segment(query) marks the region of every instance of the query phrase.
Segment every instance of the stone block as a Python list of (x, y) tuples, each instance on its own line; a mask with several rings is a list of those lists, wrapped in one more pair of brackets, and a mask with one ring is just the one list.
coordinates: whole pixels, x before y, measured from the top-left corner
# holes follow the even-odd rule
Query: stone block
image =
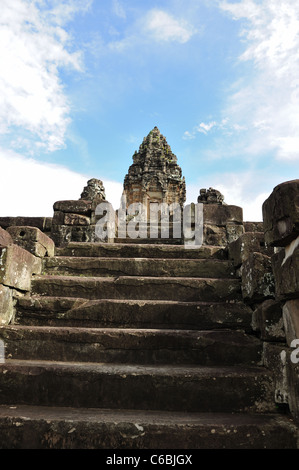
[(243, 209), (240, 207), (232, 205), (205, 204), (203, 206), (203, 220), (204, 224), (210, 224), (214, 225), (223, 226), (227, 225), (227, 223), (232, 222), (238, 224), (243, 224)]
[(287, 343), (289, 347), (294, 339), (299, 339), (299, 298), (294, 300), (290, 300), (285, 303), (283, 307), (283, 317), (284, 327)]
[(273, 374), (274, 385), (275, 391), (275, 402), (278, 404), (289, 404), (289, 386), (287, 378), (287, 355), (285, 345), (280, 345), (269, 342), (265, 342), (264, 345), (263, 356), (263, 360), (264, 364)]
[(291, 241), (299, 236), (299, 179), (297, 180), (289, 181), (276, 186), (270, 196), (264, 203), (262, 208), (264, 225), (265, 239), (266, 243), (272, 246), (287, 246)]
[(274, 249), (271, 247), (266, 247), (264, 239), (264, 233), (260, 232), (246, 232), (240, 235), (238, 239), (229, 244), (228, 249), (228, 253), (229, 257), (233, 262), (235, 267), (241, 266), (243, 262), (247, 260), (251, 252), (259, 252), (268, 256), (270, 256), (274, 253)]
[(264, 227), (263, 222), (250, 222), (246, 221), (248, 222), (244, 222), (244, 228), (245, 232), (260, 232), (264, 233)]
[(90, 218), (83, 215), (78, 214), (66, 213), (64, 217), (64, 225), (72, 225), (85, 226), (90, 225)]
[(250, 303), (255, 303), (260, 302), (269, 298), (273, 298), (275, 294), (275, 285), (271, 262), (271, 258), (260, 253), (254, 252), (249, 255), (247, 260), (243, 263), (241, 269), (242, 291), (243, 298)]
[(64, 219), (65, 213), (61, 211), (55, 210), (53, 216), (52, 225), (54, 226), (59, 225), (63, 225), (64, 223)]
[(0, 227), (0, 246), (7, 246), (14, 243), (13, 242), (11, 235), (5, 230)]
[(66, 213), (78, 214), (85, 215), (90, 215), (93, 210), (95, 210), (95, 206), (96, 207), (94, 202), (90, 200), (86, 200), (80, 199), (82, 200), (71, 200), (59, 201), (55, 202), (53, 207), (54, 211), (58, 211)]
[(11, 322), (14, 317), (14, 308), (13, 289), (9, 287), (2, 285), (0, 285), (0, 326), (7, 325)]
[(51, 231), (52, 217), (0, 217), (0, 227), (6, 229), (12, 226), (29, 226), (39, 228), (43, 232), (47, 233)]
[(36, 257), (21, 247), (13, 244), (6, 247), (0, 248), (0, 283), (10, 287), (25, 291), (30, 291), (32, 274), (40, 274), (42, 268), (41, 259)]
[(271, 341), (276, 342), (285, 341), (284, 323), (283, 320), (282, 307), (280, 302), (270, 299), (268, 299), (258, 306), (253, 313), (252, 320), (252, 326), (253, 330), (257, 332), (262, 340), (267, 341)]
[(287, 258), (285, 254), (285, 249), (282, 249), (271, 257), (274, 276), (275, 276), (276, 294), (277, 299), (281, 300), (282, 299), (288, 300), (294, 298), (299, 298), (299, 247), (297, 247), (292, 254)]
[(54, 241), (56, 246), (61, 246), (72, 241), (73, 242), (93, 242), (100, 241), (96, 235), (96, 226), (94, 225), (85, 226), (59, 225), (52, 225), (52, 237)]
[(226, 226), (226, 235), (227, 241), (226, 239), (226, 244), (228, 244), (238, 239), (244, 233), (244, 229), (243, 225), (237, 224), (230, 222), (228, 222)]
[(226, 246), (227, 244), (227, 237), (226, 228), (225, 226), (221, 227), (220, 227), (216, 225), (208, 224), (204, 224), (203, 231), (203, 244), (205, 245), (220, 246)]
[(275, 400), (277, 404), (288, 404), (293, 418), (299, 421), (299, 363), (293, 363), (291, 356), (294, 351), (294, 348), (289, 348), (284, 345), (280, 345), (272, 343), (264, 343), (264, 363), (266, 367), (270, 369), (273, 374), (275, 389)]
[(56, 211), (54, 212), (53, 221), (53, 226), (62, 225), (79, 225), (81, 226), (90, 225), (91, 221), (90, 216), (82, 215), (83, 214), (69, 213), (65, 213), (61, 211)]
[(9, 227), (7, 230), (11, 236), (15, 244), (16, 244), (27, 250), (34, 255), (43, 258), (44, 256), (53, 257), (55, 250), (55, 246), (53, 240), (40, 230), (38, 228), (25, 226), (18, 226), (16, 227)]
[[(293, 363), (290, 358), (293, 351), (293, 349), (290, 350), (292, 351), (288, 351), (287, 358), (287, 373), (288, 395), (289, 393), (288, 399), (289, 407), (292, 415), (299, 425), (299, 363)], [(297, 353), (297, 358), (299, 357), (299, 353)]]

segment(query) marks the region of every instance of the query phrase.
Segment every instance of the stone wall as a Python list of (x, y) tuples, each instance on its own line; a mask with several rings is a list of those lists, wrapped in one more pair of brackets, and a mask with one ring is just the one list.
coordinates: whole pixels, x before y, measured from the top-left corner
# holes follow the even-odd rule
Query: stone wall
[(31, 279), (34, 274), (41, 274), (42, 268), (42, 258), (45, 256), (54, 256), (54, 242), (37, 228), (24, 226), (20, 227), (13, 226), (5, 230), (0, 227), (0, 325), (6, 325), (14, 322), (15, 306), (17, 299), (22, 296), (29, 294), (31, 287)]
[[(299, 348), (299, 324), (299, 179), (278, 185), (263, 205), (263, 224), (248, 223), (244, 224), (246, 231), (240, 238), (229, 244), (228, 253), (241, 279), (243, 300), (253, 309), (252, 327), (263, 343), (263, 363), (274, 373), (275, 381), (275, 401), (278, 406), (288, 406), (295, 419), (299, 421)], [(261, 229), (265, 231), (255, 231), (252, 229)]]
[[(238, 239), (244, 232), (243, 215), (243, 211), (241, 207), (233, 205), (228, 205), (224, 203), (224, 197), (218, 190), (211, 188), (207, 189), (200, 189), (199, 195), (197, 201), (199, 204), (203, 204), (202, 208), (203, 210), (203, 245), (209, 245), (226, 247), (232, 242)], [(191, 217), (191, 231), (195, 231), (195, 204), (193, 203), (185, 207), (190, 211)]]
[(96, 232), (96, 223), (101, 217), (96, 215), (96, 209), (99, 204), (106, 201), (105, 190), (101, 180), (91, 179), (84, 188), (80, 199), (76, 200), (68, 200), (55, 202), (53, 207), (54, 211), (51, 230), (51, 237), (54, 241), (57, 247), (69, 242), (93, 242), (100, 241)]
[[(285, 344), (279, 348), (275, 345), (268, 345), (265, 353), (265, 357), (269, 364), (276, 365), (277, 374), (282, 390), (281, 397), (289, 406), (295, 418), (299, 421), (299, 180), (293, 180), (281, 184), (275, 187), (267, 200), (263, 203), (263, 212), (265, 236), (266, 243), (273, 247), (275, 251), (271, 258), (275, 284), (275, 298), (281, 309), (280, 321), (283, 325)], [(278, 369), (276, 363), (281, 364)]]
[(37, 228), (42, 232), (49, 236), (51, 232), (52, 217), (0, 217), (0, 227), (6, 230), (8, 227), (21, 226), (28, 226)]

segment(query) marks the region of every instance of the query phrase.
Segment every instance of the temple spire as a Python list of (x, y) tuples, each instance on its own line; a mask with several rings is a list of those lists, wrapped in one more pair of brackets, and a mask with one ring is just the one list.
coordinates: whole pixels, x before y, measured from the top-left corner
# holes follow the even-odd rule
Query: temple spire
[(124, 194), (129, 205), (135, 202), (140, 202), (147, 205), (151, 202), (165, 203), (170, 204), (175, 202), (183, 206), (186, 198), (186, 193), (185, 180), (182, 176), (182, 171), (177, 162), (177, 157), (172, 151), (166, 139), (161, 133), (156, 125), (143, 140), (138, 151), (133, 154), (133, 163), (129, 168), (128, 173), (125, 177), (124, 182)]

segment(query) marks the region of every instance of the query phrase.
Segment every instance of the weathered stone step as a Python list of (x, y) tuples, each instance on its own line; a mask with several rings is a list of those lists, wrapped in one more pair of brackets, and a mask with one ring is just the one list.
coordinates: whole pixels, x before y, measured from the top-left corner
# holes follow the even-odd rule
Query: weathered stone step
[[(290, 417), (276, 414), (184, 413), (176, 412), (129, 410), (118, 410), (81, 408), (49, 407), (19, 405), (15, 406), (0, 406), (0, 449), (132, 449), (189, 449), (188, 455), (192, 454), (192, 449), (297, 449), (297, 431)], [(99, 465), (107, 463), (100, 456), (98, 461)], [(190, 462), (195, 463), (194, 458)]]
[(156, 244), (154, 245), (161, 244), (166, 244), (183, 245), (184, 243), (183, 239), (181, 238), (173, 238), (171, 234), (169, 238), (150, 238), (149, 236), (146, 238), (132, 238), (128, 237), (126, 238), (122, 238), (116, 237), (114, 240), (115, 243), (128, 244), (132, 244), (130, 243), (137, 244)]
[(119, 258), (79, 257), (72, 257), (58, 256), (60, 257), (45, 258), (44, 263), (44, 272), (50, 274), (101, 276), (156, 276), (183, 277), (191, 277), (226, 278), (235, 277), (235, 271), (233, 265), (230, 261), (213, 259), (185, 259)]
[(54, 406), (89, 407), (119, 409), (138, 409), (172, 411), (213, 412), (274, 411), (273, 388), (273, 381), (270, 373), (263, 368), (248, 366), (239, 366), (207, 367), (179, 365), (153, 366), (141, 365), (74, 363), (43, 361), (7, 360), (4, 364), (0, 364), (0, 404), (14, 405), (19, 404)]
[(91, 327), (148, 328), (204, 329), (236, 328), (251, 331), (252, 310), (242, 302), (187, 302), (152, 300), (103, 299), (87, 301), (87, 299), (75, 298), (33, 296), (29, 298), (19, 298), (17, 308), (17, 322), (26, 325), (71, 326)]
[(89, 277), (45, 275), (43, 276), (36, 276), (32, 281), (32, 293), (41, 295), (67, 297), (87, 298), (93, 300), (106, 298), (121, 299), (138, 299), (194, 301), (218, 301), (241, 300), (240, 283), (239, 279), (186, 278), (160, 277), (138, 277), (122, 276), (114, 278), (110, 277)]
[(180, 364), (215, 365), (251, 364), (257, 364), (261, 361), (262, 344), (259, 340), (240, 331), (221, 330), (215, 331), (203, 331), (177, 330), (97, 328), (53, 327), (8, 326), (0, 328), (0, 337), (5, 345), (5, 357), (13, 359), (69, 361), (141, 364)]
[(172, 258), (195, 259), (205, 258), (227, 259), (227, 250), (222, 247), (216, 246), (202, 246), (201, 248), (191, 249), (187, 249), (181, 245), (157, 244), (135, 244), (131, 243), (127, 244), (111, 243), (87, 243), (71, 242), (64, 247), (56, 248), (56, 255), (59, 256), (96, 257), (145, 258), (154, 258), (167, 259)]

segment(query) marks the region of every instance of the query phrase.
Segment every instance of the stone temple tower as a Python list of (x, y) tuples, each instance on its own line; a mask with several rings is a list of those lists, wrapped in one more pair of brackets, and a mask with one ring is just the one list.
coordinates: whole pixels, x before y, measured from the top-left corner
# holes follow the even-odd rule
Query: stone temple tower
[(124, 190), (123, 195), (126, 196), (126, 203), (127, 207), (133, 203), (143, 203), (149, 210), (149, 204), (154, 203), (168, 203), (166, 204), (179, 203), (182, 208), (186, 199), (186, 188), (185, 179), (182, 175), (182, 171), (177, 162), (177, 158), (173, 153), (164, 136), (160, 132), (156, 126), (144, 139), (137, 152), (133, 155), (133, 163), (129, 168), (128, 172), (124, 180)]

